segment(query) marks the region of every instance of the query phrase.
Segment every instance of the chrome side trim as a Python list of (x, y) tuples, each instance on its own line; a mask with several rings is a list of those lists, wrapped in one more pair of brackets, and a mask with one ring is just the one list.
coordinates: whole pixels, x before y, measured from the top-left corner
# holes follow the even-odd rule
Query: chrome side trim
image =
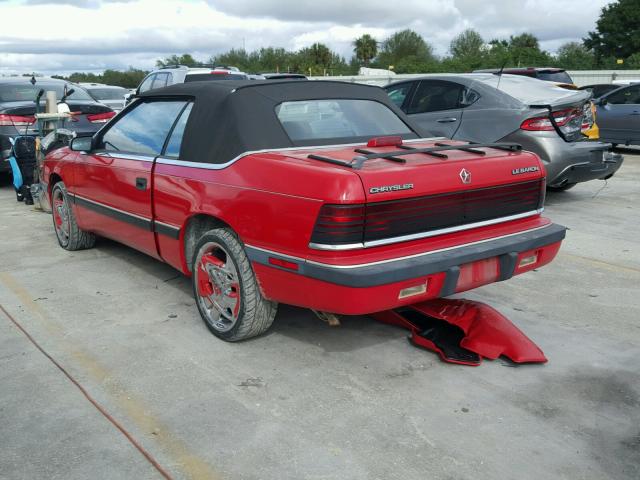
[(540, 214), (544, 211), (544, 207), (536, 210), (494, 219), (430, 231), (371, 241), (361, 243), (341, 245), (336, 245), (309, 243), (309, 248), (320, 250), (329, 250), (333, 251), (342, 250), (351, 250), (361, 248), (368, 248), (402, 242), (425, 238), (472, 229), (527, 217)]
[[(193, 162), (165, 157), (158, 157), (155, 163), (170, 165), (212, 170), (218, 170), (226, 168), (242, 158), (254, 154), (276, 152), (280, 152), (305, 150), (313, 150), (329, 148), (338, 148), (356, 146), (361, 146), (365, 144), (363, 141), (356, 143), (344, 144), (289, 147), (269, 149), (264, 149), (245, 152), (222, 164), (213, 164), (197, 162)], [(446, 137), (431, 137), (425, 138), (403, 140), (403, 143), (413, 143), (418, 142), (444, 139)]]
[(176, 230), (180, 230), (180, 228), (181, 227), (177, 226), (156, 220), (155, 219), (154, 223), (172, 229)]
[(277, 255), (279, 257), (285, 258), (291, 260), (302, 262), (306, 262), (310, 263), (310, 261), (303, 258), (290, 255), (279, 252), (274, 251), (260, 247), (245, 243), (245, 246), (265, 253)]
[(366, 248), (365, 243), (341, 244), (334, 245), (326, 244), (321, 244), (310, 242), (308, 246), (313, 249), (320, 250), (342, 251)]
[(117, 152), (100, 152), (95, 155), (110, 158), (116, 158), (130, 160), (149, 162), (152, 163), (155, 157), (154, 156), (150, 156), (138, 154), (123, 153)]
[(315, 261), (293, 256), (270, 250), (248, 244), (246, 246), (266, 253), (275, 255), (293, 260), (331, 269), (349, 269), (366, 267), (384, 264), (399, 261), (417, 258), (476, 245), (536, 231), (551, 227), (552, 223), (542, 226), (509, 234), (499, 236), (444, 248), (410, 255), (372, 262), (350, 265), (338, 265), (320, 262)]
[(91, 200), (79, 195), (75, 194), (67, 193), (69, 195), (82, 201), (95, 205), (99, 207), (119, 213), (125, 215), (132, 217), (149, 222), (151, 222), (151, 218), (142, 216), (135, 214), (98, 202)]

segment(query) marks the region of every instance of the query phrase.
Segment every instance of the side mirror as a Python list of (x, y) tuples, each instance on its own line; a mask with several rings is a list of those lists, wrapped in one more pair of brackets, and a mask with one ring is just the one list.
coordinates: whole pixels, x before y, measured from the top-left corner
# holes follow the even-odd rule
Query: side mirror
[(125, 107), (127, 105), (137, 98), (137, 89), (136, 92), (124, 94), (125, 103)]
[(91, 151), (92, 147), (92, 143), (93, 137), (77, 137), (72, 140), (70, 144), (70, 148), (72, 151), (87, 152)]
[(605, 106), (608, 102), (607, 98), (599, 98), (595, 103), (596, 105)]

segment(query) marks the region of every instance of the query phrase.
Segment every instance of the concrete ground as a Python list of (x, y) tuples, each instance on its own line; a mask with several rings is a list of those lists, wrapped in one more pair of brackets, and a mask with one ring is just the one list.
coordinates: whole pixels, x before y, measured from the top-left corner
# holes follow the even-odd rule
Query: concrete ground
[[(475, 368), (442, 364), (432, 353), (409, 346), (404, 331), (363, 318), (345, 318), (341, 328), (330, 328), (304, 310), (282, 305), (272, 330), (264, 337), (238, 344), (223, 343), (209, 334), (196, 312), (189, 281), (167, 266), (123, 246), (102, 239), (93, 250), (71, 253), (58, 248), (49, 216), (16, 202), (6, 180), (0, 190), (0, 303), (176, 479), (442, 479), (595, 480), (640, 478), (640, 169), (640, 156), (628, 154), (624, 167), (607, 183), (590, 181), (562, 194), (549, 194), (546, 215), (571, 228), (557, 260), (546, 268), (465, 295), (489, 303), (504, 313), (542, 347), (550, 361), (546, 365), (516, 367), (501, 359)], [(0, 312), (0, 477), (4, 479), (149, 479), (161, 476), (50, 361)]]

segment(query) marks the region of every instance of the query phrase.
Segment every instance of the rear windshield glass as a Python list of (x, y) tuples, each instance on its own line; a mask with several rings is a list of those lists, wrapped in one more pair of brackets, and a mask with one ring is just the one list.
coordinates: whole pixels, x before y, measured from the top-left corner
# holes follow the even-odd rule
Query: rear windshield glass
[(248, 77), (242, 74), (219, 74), (204, 73), (200, 74), (190, 74), (185, 76), (185, 82), (204, 81), (232, 80), (246, 80)]
[(124, 100), (124, 95), (128, 94), (128, 90), (121, 88), (89, 88), (90, 93), (95, 99), (100, 100)]
[(276, 114), (287, 134), (294, 141), (357, 137), (367, 137), (391, 135), (404, 135), (413, 133), (397, 115), (385, 105), (371, 100), (337, 99), (333, 100), (315, 100), (284, 102), (276, 107)]
[(572, 79), (567, 73), (563, 71), (559, 72), (546, 72), (542, 71), (537, 73), (538, 78), (545, 81), (549, 81), (563, 83), (573, 83)]
[[(34, 101), (40, 89), (47, 91), (56, 91), (56, 99), (60, 100), (64, 94), (64, 83), (54, 83), (36, 82), (35, 86), (29, 83), (9, 84), (0, 85), (0, 102), (30, 101)], [(73, 88), (75, 92), (66, 98), (69, 100), (85, 100), (94, 101), (88, 93), (79, 87), (68, 84), (67, 87), (69, 90)], [(42, 102), (46, 97), (46, 93), (41, 100)]]

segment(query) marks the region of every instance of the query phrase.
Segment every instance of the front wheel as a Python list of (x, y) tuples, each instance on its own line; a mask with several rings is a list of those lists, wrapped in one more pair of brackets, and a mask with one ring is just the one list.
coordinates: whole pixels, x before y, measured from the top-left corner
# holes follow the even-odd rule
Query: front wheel
[(53, 186), (51, 197), (53, 222), (56, 235), (60, 246), (65, 249), (71, 251), (86, 249), (93, 247), (96, 239), (93, 233), (84, 231), (78, 227), (66, 190), (65, 184), (61, 181)]
[(216, 228), (205, 233), (200, 239), (196, 247), (192, 267), (192, 279), (194, 294), (199, 312), (209, 330), (218, 337), (227, 341), (239, 341), (263, 334), (272, 324), (277, 310), (277, 303), (269, 301), (262, 297), (251, 265), (240, 242), (232, 231), (226, 228)]

